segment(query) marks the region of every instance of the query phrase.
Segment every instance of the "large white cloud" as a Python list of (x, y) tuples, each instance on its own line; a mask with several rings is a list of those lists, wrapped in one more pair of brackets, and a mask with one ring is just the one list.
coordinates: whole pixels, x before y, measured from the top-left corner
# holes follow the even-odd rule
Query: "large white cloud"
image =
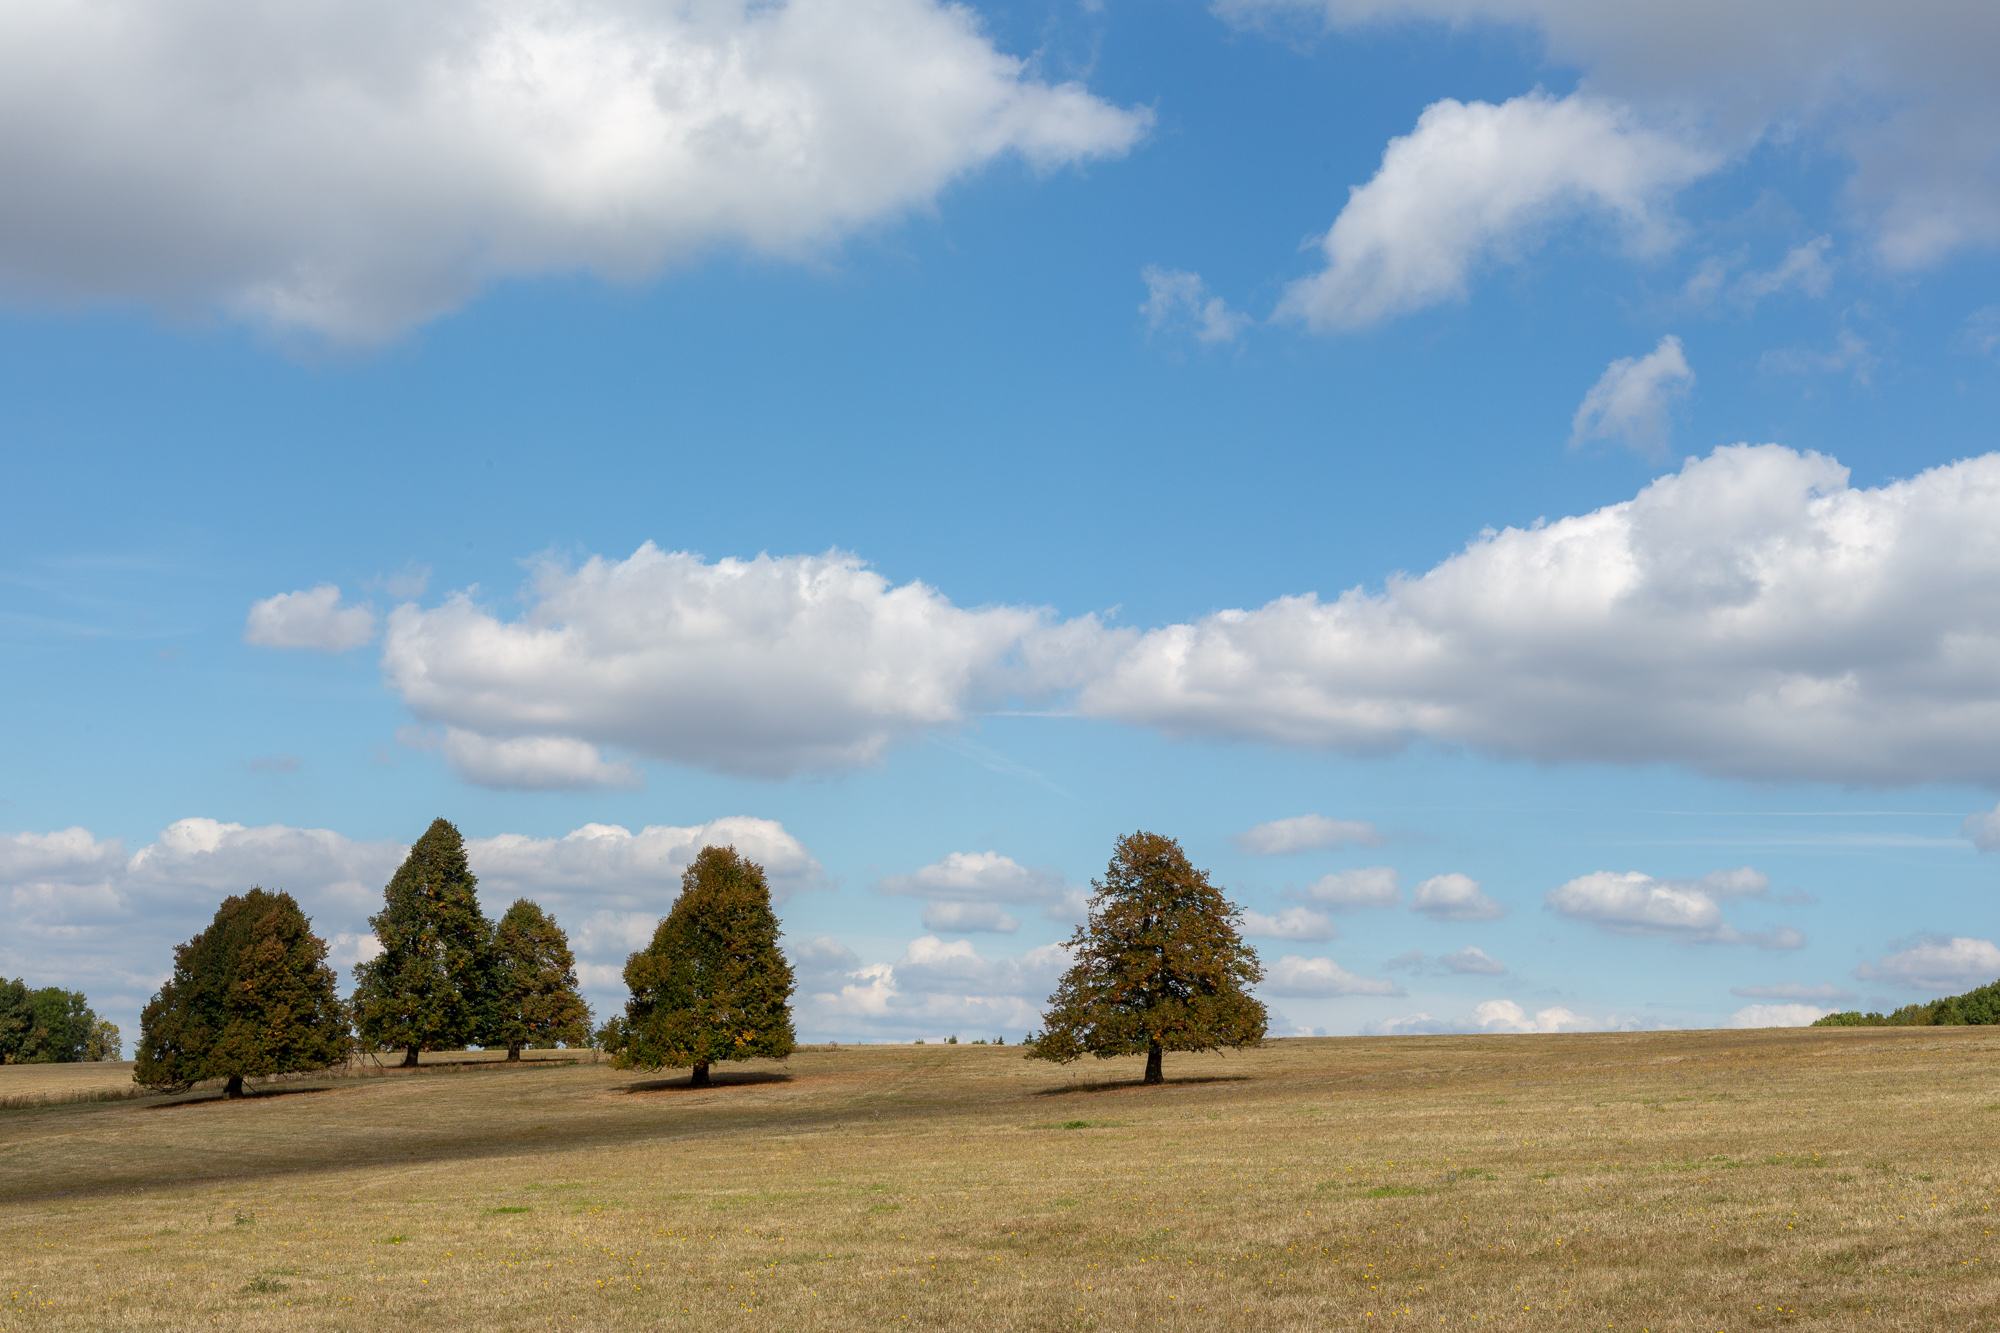
[(1867, 0), (1773, 0), (1749, 5), (1726, 0), (1639, 0), (1611, 5), (1589, 0), (1221, 0), (1220, 10), (1247, 21), (1305, 12), (1343, 29), (1410, 20), (1522, 25), (1540, 32), (1555, 63), (1584, 70), (1589, 97), (1633, 106), (1641, 123), (1696, 134), (1713, 150), (1739, 153), (1761, 138), (1830, 146), (1854, 166), (1845, 192), (1851, 216), (1872, 235), (1875, 251), (1887, 265), (1906, 268), (1933, 263), (1963, 246), (2000, 242), (2000, 88), (1990, 75), (2000, 57), (2000, 10), (1981, 4), (1886, 6)]
[(1045, 611), (1011, 607), (964, 610), (919, 582), (895, 587), (850, 556), (726, 559), (710, 564), (691, 554), (663, 552), (648, 543), (623, 562), (593, 558), (576, 570), (549, 563), (537, 570), (527, 611), (519, 621), (502, 621), (462, 593), (429, 611), (407, 603), (390, 615), (382, 662), (390, 684), (421, 717), (491, 741), (554, 737), (625, 746), (652, 756), (733, 773), (771, 777), (874, 763), (891, 744), (1018, 696), (1039, 698), (1075, 682), (1107, 645), (1094, 618), (1058, 624)]
[(1049, 86), (992, 45), (970, 8), (925, 0), (485, 0), (433, 7), (380, 0), (308, 0), (276, 7), (235, 0), (160, 5), (137, 0), (80, 0), (0, 9), (0, 284), (17, 296), (207, 307), (346, 339), (374, 339), (453, 307), (496, 277), (580, 270), (630, 280), (717, 243), (796, 257), (929, 202), (951, 181), (1011, 153), (1042, 169), (1127, 150), (1146, 129), (1149, 114), (1112, 107), (1076, 85)]
[(1946, 780), (2000, 784), (2000, 454), (1968, 459), (1877, 488), (1854, 488), (1835, 459), (1770, 445), (1724, 447), (1647, 486), (1635, 499), (1555, 522), (1489, 532), (1421, 577), (1393, 576), (1379, 594), (1355, 588), (1328, 602), (1308, 593), (1147, 632), (1080, 693), (1081, 710), (1188, 736), (1252, 739), (1354, 753), (1389, 752), (1419, 737), (1542, 761), (1678, 762), (1727, 778), (1893, 784)]
[(1685, 943), (1747, 944), (1766, 949), (1793, 949), (1806, 943), (1800, 932), (1783, 926), (1760, 932), (1743, 932), (1723, 920), (1724, 902), (1768, 896), (1768, 877), (1748, 867), (1691, 878), (1657, 879), (1639, 872), (1595, 872), (1570, 880), (1546, 894), (1547, 907), (1559, 915), (1592, 924), (1611, 933), (1670, 937)]
[[(520, 618), (505, 621), (463, 593), (430, 610), (408, 603), (391, 614), (382, 656), (385, 677), (474, 780), (533, 786), (630, 779), (630, 769), (581, 748), (607, 746), (732, 773), (772, 776), (873, 764), (895, 743), (964, 724), (984, 711), (1032, 702), (1190, 737), (1256, 741), (1353, 754), (1381, 754), (1424, 740), (1541, 762), (1678, 763), (1725, 778), (1891, 785), (1938, 781), (2000, 785), (2000, 454), (1981, 455), (1874, 488), (1853, 487), (1836, 459), (1773, 445), (1735, 445), (1691, 461), (1622, 502), (1558, 521), (1490, 531), (1427, 572), (1323, 599), (1311, 592), (1140, 632), (1024, 606), (963, 609), (920, 582), (894, 586), (849, 555), (705, 561), (644, 546), (630, 558), (539, 569)], [(1253, 844), (1298, 845), (1291, 828), (1263, 827)]]
[(1297, 895), (1312, 903), (1340, 911), (1397, 906), (1401, 902), (1400, 877), (1394, 867), (1374, 866), (1329, 873), (1309, 885)]
[(1506, 907), (1481, 890), (1479, 882), (1458, 871), (1428, 878), (1417, 885), (1413, 893), (1412, 910), (1437, 921), (1461, 922), (1494, 920), (1506, 915)]
[(913, 896), (927, 899), (922, 919), (925, 929), (939, 932), (972, 931), (1012, 933), (1021, 923), (1001, 905), (1039, 905), (1046, 919), (1069, 921), (1075, 914), (1076, 891), (1070, 889), (1060, 872), (1047, 868), (1025, 867), (995, 851), (972, 853), (956, 852), (906, 875), (888, 876), (877, 882), (877, 891), (894, 896)]
[(1861, 965), (1854, 974), (1862, 980), (1884, 982), (1913, 990), (1936, 991), (1959, 991), (2000, 980), (2000, 947), (1991, 941), (1979, 938), (1930, 936), (1902, 949), (1889, 953), (1877, 963)]
[(1357, 327), (1463, 295), (1474, 267), (1492, 257), (1508, 257), (1529, 245), (1558, 221), (1583, 213), (1611, 217), (1638, 249), (1658, 249), (1672, 234), (1660, 207), (1670, 192), (1716, 167), (1718, 156), (1641, 123), (1623, 105), (1583, 95), (1558, 99), (1536, 92), (1496, 105), (1445, 99), (1425, 108), (1411, 134), (1390, 141), (1376, 176), (1355, 190), (1323, 240), (1326, 268), (1288, 288), (1278, 312), (1321, 330)]

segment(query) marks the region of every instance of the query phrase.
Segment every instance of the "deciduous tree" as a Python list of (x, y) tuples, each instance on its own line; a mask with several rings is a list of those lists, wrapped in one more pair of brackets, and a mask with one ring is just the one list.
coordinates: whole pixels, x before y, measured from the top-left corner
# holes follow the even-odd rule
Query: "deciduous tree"
[(22, 980), (0, 980), (0, 1063), (64, 1063), (100, 1059), (94, 1037), (101, 1026), (117, 1031), (91, 1009), (86, 995), (54, 986), (32, 989)]
[(1119, 839), (1103, 881), (1094, 881), (1088, 919), (1068, 943), (1074, 960), (1050, 1000), (1043, 1032), (1029, 1040), (1027, 1057), (1067, 1063), (1087, 1054), (1101, 1058), (1146, 1053), (1146, 1083), (1163, 1082), (1163, 1053), (1259, 1045), (1267, 1028), (1267, 1010), (1248, 991), (1264, 975), (1254, 951), (1242, 941), (1236, 924), (1241, 913), (1188, 860), (1175, 840), (1141, 831)]
[(421, 1049), (462, 1049), (483, 1041), (492, 1029), (492, 928), (480, 910), (461, 835), (451, 823), (439, 817), (418, 840), (385, 889), (385, 908), (368, 920), (382, 952), (355, 968), (356, 988), (353, 1002), (357, 1027), (363, 1040), (373, 1045), (405, 1049), (404, 1066), (416, 1066)]
[(222, 901), (209, 928), (176, 949), (173, 976), (143, 1010), (134, 1074), (135, 1082), (175, 1090), (207, 1079), (226, 1078), (226, 1096), (241, 1097), (244, 1078), (321, 1069), (345, 1061), (352, 1045), (347, 1011), (337, 995), (337, 974), (325, 962), (327, 948), (289, 894), (257, 889)]
[(493, 1038), (508, 1045), (508, 1061), (519, 1061), (522, 1045), (580, 1045), (589, 1040), (592, 1017), (587, 1003), (578, 995), (573, 956), (563, 930), (533, 901), (520, 898), (502, 916), (495, 933), (493, 986), (496, 1010)]
[(779, 930), (762, 867), (739, 856), (733, 848), (704, 847), (683, 875), (682, 891), (648, 947), (631, 955), (623, 974), (632, 994), (623, 1020), (608, 1025), (602, 1039), (618, 1068), (690, 1068), (692, 1086), (706, 1086), (713, 1061), (788, 1056), (796, 1043), (788, 1001), (795, 985), (791, 967), (777, 946)]

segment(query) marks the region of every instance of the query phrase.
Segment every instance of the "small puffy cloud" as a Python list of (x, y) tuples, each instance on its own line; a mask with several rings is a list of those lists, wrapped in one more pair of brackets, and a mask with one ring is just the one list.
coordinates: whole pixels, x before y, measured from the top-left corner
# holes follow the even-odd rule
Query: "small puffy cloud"
[(1639, 872), (1595, 872), (1569, 881), (1546, 894), (1547, 907), (1561, 916), (1587, 922), (1612, 933), (1671, 937), (1684, 943), (1748, 944), (1767, 949), (1791, 949), (1803, 946), (1804, 936), (1787, 926), (1761, 932), (1743, 933), (1723, 920), (1723, 903), (1733, 900), (1768, 896), (1768, 877), (1748, 867), (1684, 879), (1657, 879)]
[(1371, 847), (1380, 845), (1384, 840), (1373, 824), (1363, 821), (1331, 819), (1316, 813), (1264, 822), (1233, 836), (1232, 840), (1240, 851), (1255, 855), (1283, 855), (1314, 851), (1331, 851), (1350, 846)]
[(1445, 974), (1491, 976), (1505, 975), (1508, 969), (1476, 946), (1469, 946), (1433, 959), (1420, 950), (1411, 950), (1390, 960), (1387, 966), (1393, 969), (1424, 973), (1434, 975)]
[(1972, 842), (1979, 852), (2000, 851), (2000, 805), (1995, 810), (1968, 815), (1961, 823), (1961, 836)]
[(1352, 996), (1401, 996), (1404, 991), (1392, 981), (1362, 977), (1348, 972), (1329, 959), (1286, 955), (1271, 966), (1261, 988), (1277, 996), (1309, 998)]
[(634, 833), (619, 825), (587, 824), (560, 838), (534, 838), (514, 833), (467, 840), (468, 857), (485, 894), (512, 897), (581, 896), (597, 904), (649, 909), (663, 915), (678, 892), (681, 875), (705, 846), (734, 847), (742, 856), (764, 867), (776, 901), (825, 886), (825, 872), (811, 852), (778, 821), (746, 816), (727, 816), (693, 826), (652, 825)]
[(1831, 1002), (1851, 1001), (1857, 998), (1855, 994), (1842, 988), (1828, 984), (1812, 985), (1787, 983), (1769, 986), (1732, 987), (1731, 994), (1747, 999)]
[(560, 737), (735, 774), (772, 777), (873, 764), (894, 744), (1013, 699), (1036, 700), (1075, 684), (1119, 638), (1088, 617), (1059, 625), (1042, 609), (1000, 607), (963, 610), (920, 582), (895, 587), (851, 556), (726, 559), (710, 564), (691, 554), (663, 552), (648, 543), (623, 562), (593, 558), (576, 570), (547, 562), (537, 569), (523, 618), (503, 622), (460, 593), (433, 610), (403, 604), (390, 615), (382, 659), (387, 682), (422, 719), (488, 741)]
[(643, 775), (632, 763), (607, 761), (595, 744), (564, 736), (527, 736), (498, 739), (455, 728), (447, 728), (441, 738), (416, 728), (407, 728), (399, 737), (415, 747), (440, 749), (454, 775), (473, 785), (497, 789), (548, 791), (588, 790), (601, 787), (637, 788), (643, 786)]
[(1581, 94), (1558, 99), (1536, 92), (1497, 105), (1444, 99), (1425, 108), (1411, 134), (1390, 141), (1376, 176), (1355, 189), (1322, 243), (1327, 267), (1289, 287), (1278, 312), (1322, 331), (1355, 328), (1464, 295), (1473, 269), (1488, 261), (1524, 253), (1558, 224), (1584, 215), (1612, 219), (1642, 251), (1663, 245), (1671, 230), (1661, 212), (1667, 195), (1718, 166), (1719, 156), (1640, 123), (1625, 105)]
[(1808, 1026), (1831, 1011), (1808, 1003), (1751, 1004), (1734, 1012), (1729, 1018), (1728, 1027), (1740, 1029)]
[(1641, 358), (1623, 358), (1613, 361), (1585, 396), (1573, 417), (1570, 447), (1575, 449), (1594, 440), (1617, 443), (1644, 457), (1658, 459), (1668, 452), (1672, 410), (1687, 394), (1696, 380), (1677, 337), (1667, 334), (1652, 352)]
[(1364, 908), (1394, 907), (1401, 902), (1399, 873), (1391, 867), (1377, 866), (1332, 873), (1318, 879), (1301, 891), (1300, 896), (1312, 903), (1340, 911), (1349, 911)]
[(1019, 1035), (1041, 1027), (1041, 1005), (1071, 961), (1063, 945), (1040, 946), (1012, 959), (988, 959), (967, 940), (945, 941), (933, 935), (912, 940), (897, 962), (845, 965), (817, 942), (816, 967), (803, 973), (795, 1007), (802, 1034), (843, 1040), (921, 1037)]
[(925, 930), (936, 932), (968, 932), (1013, 933), (1021, 923), (995, 903), (946, 902), (926, 902), (921, 919)]
[(1399, 1018), (1377, 1021), (1362, 1028), (1364, 1035), (1431, 1035), (1481, 1033), (1526, 1034), (1531, 1033), (1586, 1032), (1628, 1029), (1633, 1025), (1626, 1021), (1591, 1018), (1559, 1006), (1544, 1008), (1531, 1015), (1518, 1003), (1508, 1000), (1489, 1000), (1476, 1005), (1469, 1017), (1461, 1019), (1440, 1019), (1421, 1011)]
[(279, 594), (253, 604), (247, 616), (243, 639), (254, 646), (339, 653), (366, 645), (375, 637), (376, 617), (373, 608), (365, 605), (341, 607), (339, 586), (329, 583), (307, 590)]
[(1148, 289), (1148, 298), (1139, 308), (1153, 333), (1184, 330), (1205, 345), (1233, 341), (1252, 322), (1247, 315), (1230, 310), (1222, 298), (1209, 294), (1199, 274), (1147, 265), (1140, 274)]
[(1337, 938), (1338, 930), (1326, 914), (1304, 907), (1291, 907), (1273, 915), (1246, 910), (1242, 918), (1242, 933), (1249, 937), (1281, 939), (1309, 942), (1325, 942)]
[(1481, 891), (1479, 882), (1461, 873), (1453, 872), (1429, 878), (1418, 884), (1414, 892), (1411, 910), (1437, 921), (1482, 921), (1498, 919), (1507, 913), (1504, 906)]
[(922, 920), (927, 931), (980, 931), (1012, 933), (1021, 923), (1000, 905), (1040, 905), (1046, 918), (1066, 920), (1077, 913), (1082, 892), (1070, 890), (1060, 873), (1052, 869), (1025, 867), (998, 852), (955, 853), (906, 875), (887, 876), (876, 883), (878, 893), (927, 898)]
[(1877, 963), (1860, 966), (1854, 974), (1861, 980), (1883, 982), (1907, 989), (1929, 991), (1960, 991), (2000, 980), (2000, 947), (1988, 940), (1964, 937), (1928, 936), (1907, 948), (1888, 954)]
[(949, 184), (1007, 157), (1043, 170), (1124, 153), (1145, 133), (1151, 113), (1112, 106), (1074, 83), (1050, 84), (998, 48), (970, 8), (931, 0), (752, 0), (636, 5), (613, 0), (428, 7), (369, 0), (306, 0), (274, 9), (242, 0), (185, 7), (101, 0), (86, 7), (0, 11), (0, 157), (12, 186), (0, 208), (0, 291), (34, 300), (144, 302), (172, 309), (213, 307), (260, 324), (348, 341), (378, 340), (464, 303), (489, 284), (518, 276), (581, 272), (630, 283), (719, 247), (808, 261), (856, 233), (929, 206)]

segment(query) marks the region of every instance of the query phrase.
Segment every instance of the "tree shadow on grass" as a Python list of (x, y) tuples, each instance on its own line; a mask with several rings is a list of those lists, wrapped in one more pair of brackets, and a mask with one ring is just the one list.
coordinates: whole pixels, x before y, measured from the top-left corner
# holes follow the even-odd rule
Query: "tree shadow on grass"
[(747, 1071), (732, 1073), (711, 1073), (710, 1082), (704, 1087), (692, 1087), (688, 1077), (645, 1081), (627, 1085), (618, 1091), (629, 1094), (672, 1093), (697, 1092), (721, 1088), (786, 1083), (793, 1081), (793, 1076), (787, 1073), (759, 1071)]
[(1142, 1079), (1135, 1079), (1072, 1084), (1036, 1090), (1032, 1095), (1045, 1097), (1068, 1095), (1074, 1093), (1095, 1093), (1144, 1088), (1148, 1086), (1167, 1087), (1243, 1082), (1252, 1080), (1250, 1075), (1218, 1075), (1167, 1078), (1160, 1085), (1146, 1085)]
[(138, 1108), (150, 1111), (228, 1104), (233, 1100), (237, 1104), (291, 1096), (336, 1092), (343, 1089), (331, 1087), (300, 1087), (247, 1090), (241, 1098), (230, 1099), (219, 1090), (207, 1090), (192, 1096), (184, 1096), (176, 1100), (154, 1103)]

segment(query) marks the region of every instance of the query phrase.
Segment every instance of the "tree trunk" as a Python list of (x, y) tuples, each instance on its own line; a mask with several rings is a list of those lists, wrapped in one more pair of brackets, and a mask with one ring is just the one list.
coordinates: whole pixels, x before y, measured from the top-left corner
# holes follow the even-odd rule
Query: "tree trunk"
[(507, 1058), (507, 1062), (519, 1062), (521, 1059), (522, 1042), (516, 1041), (510, 1043)]
[(242, 1075), (230, 1075), (227, 1081), (224, 1092), (225, 1097), (229, 1099), (241, 1099), (244, 1095)]
[(1144, 1084), (1163, 1084), (1163, 1049), (1158, 1041), (1152, 1041), (1149, 1047)]
[(690, 1087), (705, 1087), (710, 1086), (709, 1071), (710, 1067), (707, 1062), (695, 1064), (692, 1069), (690, 1083)]
[(409, 1068), (419, 1066), (419, 1049), (417, 1045), (412, 1045), (407, 1048), (401, 1067)]

